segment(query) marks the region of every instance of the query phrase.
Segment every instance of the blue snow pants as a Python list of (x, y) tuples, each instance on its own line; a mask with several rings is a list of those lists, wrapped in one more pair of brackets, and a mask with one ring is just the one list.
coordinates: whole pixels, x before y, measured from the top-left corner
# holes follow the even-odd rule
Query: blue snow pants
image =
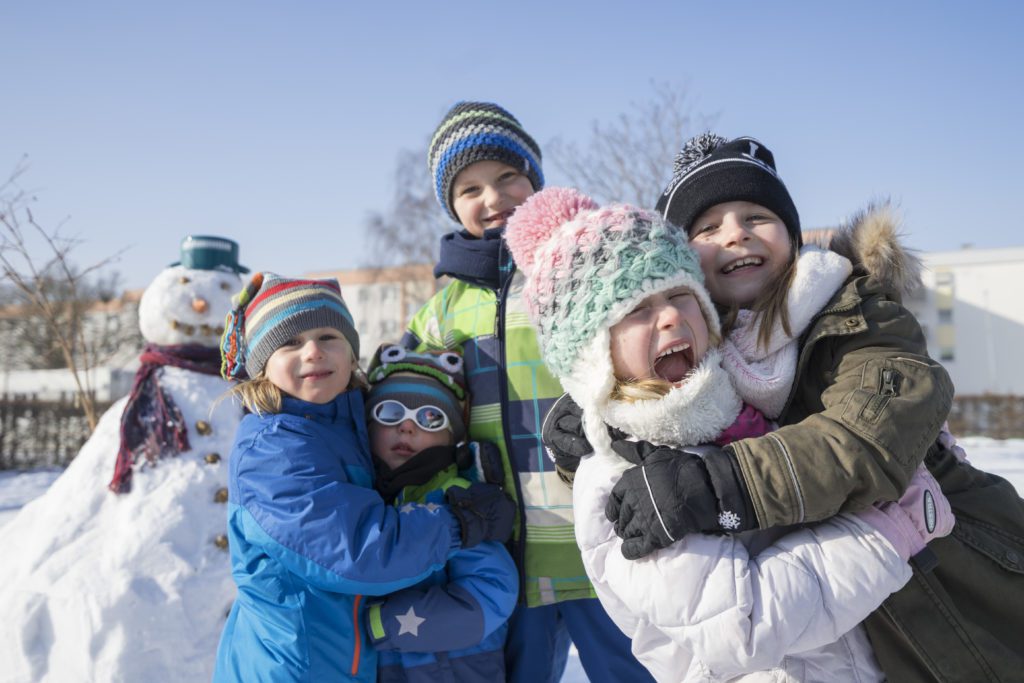
[(653, 678), (631, 653), (629, 640), (607, 615), (597, 598), (572, 600), (533, 608), (517, 607), (510, 620), (510, 629), (505, 649), (507, 677), (508, 683), (558, 683), (565, 670), (570, 644), (575, 643), (583, 667), (591, 683), (653, 683)]

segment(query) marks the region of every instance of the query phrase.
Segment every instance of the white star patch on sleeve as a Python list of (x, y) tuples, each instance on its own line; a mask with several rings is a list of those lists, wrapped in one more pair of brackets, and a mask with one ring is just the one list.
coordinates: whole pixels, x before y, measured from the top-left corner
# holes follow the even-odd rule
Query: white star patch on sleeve
[(416, 504), (410, 502), (405, 504), (399, 508), (400, 513), (410, 513), (418, 507)]
[(400, 625), (399, 636), (408, 633), (418, 638), (418, 628), (426, 619), (419, 617), (415, 614), (414, 607), (410, 606), (407, 612), (402, 615), (396, 615), (396, 619)]
[(434, 512), (439, 509), (440, 509), (441, 506), (432, 502), (425, 505), (423, 506), (429, 511), (433, 513)]

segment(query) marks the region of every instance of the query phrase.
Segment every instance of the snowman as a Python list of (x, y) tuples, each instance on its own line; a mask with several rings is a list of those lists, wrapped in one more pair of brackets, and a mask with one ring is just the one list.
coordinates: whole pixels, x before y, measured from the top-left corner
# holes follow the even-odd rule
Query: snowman
[(220, 377), (219, 343), (232, 295), (242, 288), (236, 242), (219, 237), (195, 236), (183, 240), (181, 261), (163, 270), (143, 293), (139, 310), (140, 329), (147, 343), (131, 394), (112, 405), (68, 468), (42, 496), (24, 507), (0, 532), (0, 683), (89, 681), (116, 682), (202, 681), (211, 679), (220, 631), (235, 594), (226, 545), (227, 458), (242, 410), (226, 395), (231, 386)]

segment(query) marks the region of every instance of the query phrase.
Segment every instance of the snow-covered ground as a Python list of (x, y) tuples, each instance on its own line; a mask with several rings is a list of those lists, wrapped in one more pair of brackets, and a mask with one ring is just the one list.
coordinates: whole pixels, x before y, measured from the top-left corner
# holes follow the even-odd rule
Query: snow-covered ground
[[(1024, 496), (1024, 439), (1001, 441), (977, 437), (971, 437), (960, 440), (970, 460), (976, 467), (999, 474), (1013, 483)], [(6, 524), (26, 503), (42, 494), (60, 474), (61, 470), (48, 469), (26, 472), (0, 472), (0, 526)], [(574, 648), (561, 683), (586, 683), (586, 679)]]
[(20, 509), (23, 505), (45, 492), (52, 482), (62, 473), (63, 469), (53, 468), (47, 468), (30, 471), (0, 471), (0, 527), (7, 523)]

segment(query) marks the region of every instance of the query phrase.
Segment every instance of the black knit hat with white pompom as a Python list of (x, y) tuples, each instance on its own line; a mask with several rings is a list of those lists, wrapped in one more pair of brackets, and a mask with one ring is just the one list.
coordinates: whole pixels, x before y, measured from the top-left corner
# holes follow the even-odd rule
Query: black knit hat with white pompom
[(668, 222), (689, 231), (694, 221), (705, 211), (718, 204), (734, 201), (747, 201), (759, 204), (774, 212), (785, 224), (791, 238), (798, 247), (802, 245), (801, 232), (798, 212), (787, 189), (777, 173), (773, 153), (758, 140), (750, 137), (740, 137), (732, 140), (707, 132), (688, 140), (677, 156), (672, 179), (657, 203), (656, 208)]

